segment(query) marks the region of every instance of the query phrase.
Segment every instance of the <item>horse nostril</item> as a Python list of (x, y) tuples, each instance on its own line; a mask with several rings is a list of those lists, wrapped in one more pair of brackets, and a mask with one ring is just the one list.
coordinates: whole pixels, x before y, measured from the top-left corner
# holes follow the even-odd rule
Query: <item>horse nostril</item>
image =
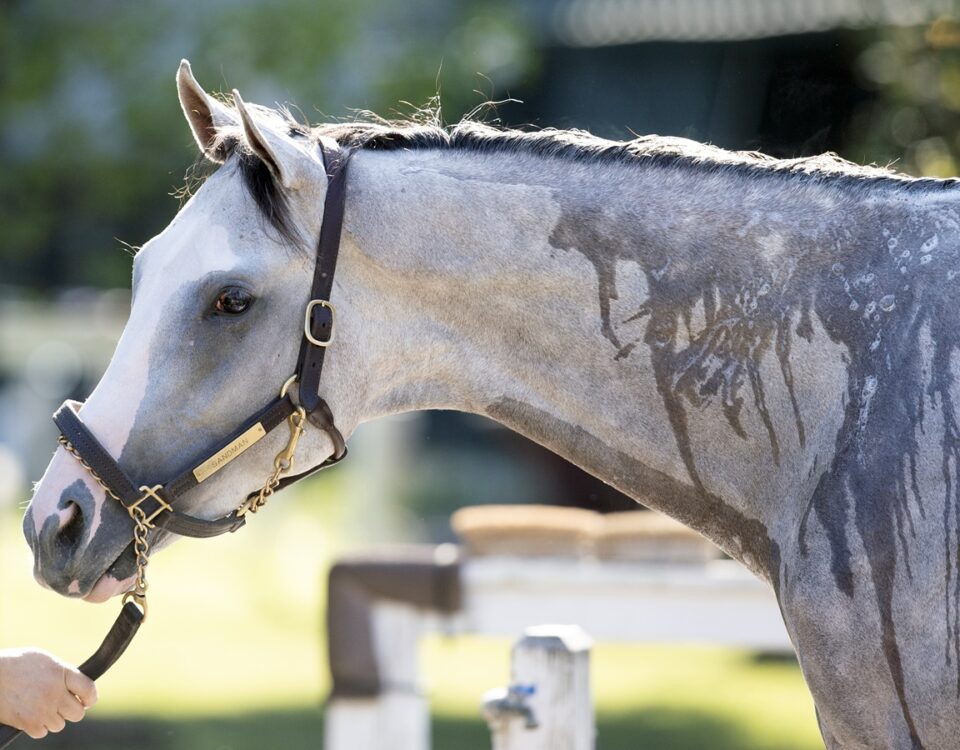
[(62, 524), (58, 532), (57, 538), (59, 543), (69, 549), (73, 549), (79, 544), (83, 534), (84, 526), (83, 514), (80, 507), (77, 503), (70, 501), (67, 505), (65, 509), (68, 515), (66, 522)]

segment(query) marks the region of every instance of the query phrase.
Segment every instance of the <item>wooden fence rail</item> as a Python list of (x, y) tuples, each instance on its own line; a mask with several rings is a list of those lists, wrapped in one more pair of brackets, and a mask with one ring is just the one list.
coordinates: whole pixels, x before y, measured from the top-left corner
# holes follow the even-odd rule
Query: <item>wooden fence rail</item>
[[(533, 622), (574, 622), (599, 641), (706, 643), (786, 653), (792, 649), (771, 590), (734, 561), (717, 559), (694, 562), (619, 561), (588, 558), (527, 559), (503, 556), (461, 558), (457, 550), (447, 545), (340, 561), (332, 570), (328, 593), (328, 641), (333, 689), (326, 711), (325, 750), (431, 750), (429, 704), (419, 676), (418, 643), (422, 634), (438, 632), (514, 637), (527, 633), (515, 648), (513, 691), (503, 689), (498, 698), (530, 708), (538, 724), (552, 727), (553, 685), (569, 684), (575, 695), (588, 694), (589, 648), (574, 649), (575, 637), (524, 630)], [(557, 744), (548, 730), (520, 730), (527, 717), (518, 714), (503, 730), (493, 730), (496, 750), (581, 750), (594, 747), (592, 735), (576, 735), (575, 744)], [(554, 660), (569, 667), (584, 683), (541, 675), (537, 654), (557, 639), (571, 648), (571, 654)], [(593, 727), (590, 721), (578, 717), (576, 726)], [(527, 693), (531, 684), (540, 684), (539, 692)], [(579, 716), (571, 707), (569, 717)]]

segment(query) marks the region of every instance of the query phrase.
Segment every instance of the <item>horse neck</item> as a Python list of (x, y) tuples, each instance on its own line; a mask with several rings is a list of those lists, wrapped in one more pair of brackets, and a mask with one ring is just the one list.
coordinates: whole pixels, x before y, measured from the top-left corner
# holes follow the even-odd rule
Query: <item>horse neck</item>
[[(362, 333), (370, 372), (363, 418), (426, 408), (447, 408), (485, 414), (510, 399), (546, 410), (572, 424), (623, 437), (635, 431), (610, 389), (626, 388), (632, 379), (624, 375), (643, 363), (617, 361), (618, 347), (611, 342), (612, 324), (637, 311), (645, 300), (642, 278), (624, 278), (613, 302), (606, 278), (598, 279), (598, 265), (607, 262), (563, 247), (555, 232), (565, 215), (565, 201), (593, 191), (591, 171), (564, 161), (440, 150), (396, 153), (358, 153), (351, 166), (345, 224), (345, 257), (356, 282), (338, 271), (339, 282), (361, 296), (362, 317), (370, 324)], [(561, 172), (572, 167), (581, 172), (578, 178)]]
[[(487, 415), (546, 446), (633, 497), (688, 523), (766, 577), (773, 560), (772, 526), (794, 528), (800, 499), (809, 488), (816, 451), (835, 437), (845, 379), (842, 349), (810, 317), (810, 297), (795, 294), (795, 277), (809, 272), (804, 248), (826, 244), (853, 221), (854, 208), (834, 190), (779, 190), (777, 181), (735, 186), (729, 173), (510, 154), (482, 154), (448, 150), (356, 154), (349, 182), (343, 269), (337, 274), (363, 329), (356, 332), (367, 390), (357, 421), (402, 411), (442, 407)], [(723, 330), (723, 338), (707, 346), (705, 332)], [(798, 351), (807, 366), (794, 367), (790, 355)], [(723, 408), (700, 409), (713, 397)]]

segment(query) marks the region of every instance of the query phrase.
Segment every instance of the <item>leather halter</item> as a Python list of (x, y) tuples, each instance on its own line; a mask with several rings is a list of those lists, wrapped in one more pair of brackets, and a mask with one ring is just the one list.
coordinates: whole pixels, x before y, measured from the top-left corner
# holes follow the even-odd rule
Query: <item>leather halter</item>
[(334, 445), (334, 454), (319, 465), (305, 472), (280, 478), (277, 490), (341, 461), (347, 454), (345, 441), (334, 423), (332, 412), (318, 392), (326, 348), (333, 340), (335, 332), (335, 311), (329, 301), (338, 254), (344, 213), (347, 153), (320, 143), (328, 182), (310, 297), (303, 320), (303, 332), (295, 377), (299, 384), (298, 404), (292, 400), (285, 383), (278, 396), (250, 417), (212, 452), (194, 463), (191, 468), (164, 483), (138, 488), (80, 418), (78, 402), (67, 400), (54, 414), (53, 419), (70, 450), (100, 482), (106, 491), (128, 510), (139, 507), (151, 528), (156, 526), (182, 536), (205, 538), (235, 531), (244, 525), (252, 494), (243, 505), (219, 519), (206, 520), (178, 512), (174, 506), (181, 497), (282, 424), (302, 407), (309, 422), (327, 433)]
[[(246, 420), (228, 439), (190, 469), (160, 485), (137, 487), (79, 417), (79, 402), (67, 400), (52, 417), (61, 433), (61, 441), (112, 497), (120, 502), (135, 520), (141, 518), (145, 528), (159, 527), (182, 536), (209, 537), (243, 527), (248, 512), (255, 512), (259, 505), (250, 503), (260, 494), (254, 491), (239, 508), (216, 520), (206, 520), (181, 513), (173, 507), (179, 498), (286, 421), (292, 430), (284, 465), (279, 455), (275, 461), (276, 481), (271, 493), (342, 460), (347, 454), (345, 442), (335, 423), (330, 407), (317, 394), (326, 350), (335, 336), (335, 310), (329, 301), (337, 259), (344, 213), (346, 169), (349, 153), (320, 143), (328, 182), (310, 299), (304, 314), (303, 333), (295, 374), (284, 383), (278, 396)], [(95, 681), (120, 657), (134, 637), (147, 612), (143, 593), (130, 602), (125, 596), (122, 610), (96, 653), (78, 668)], [(334, 454), (314, 468), (296, 475), (282, 476), (292, 465), (292, 455), (305, 419), (328, 434), (334, 445)], [(0, 723), (0, 750), (21, 733)], [(293, 381), (299, 382), (298, 403), (294, 402), (287, 390)], [(134, 549), (138, 540), (135, 532)]]

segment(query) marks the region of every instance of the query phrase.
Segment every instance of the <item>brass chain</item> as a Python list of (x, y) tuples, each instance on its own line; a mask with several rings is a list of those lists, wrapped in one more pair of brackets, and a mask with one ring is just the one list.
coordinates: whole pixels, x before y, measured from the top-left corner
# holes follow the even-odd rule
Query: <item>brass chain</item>
[(290, 429), (290, 436), (284, 449), (279, 452), (275, 458), (273, 471), (257, 494), (250, 497), (237, 509), (237, 516), (243, 516), (248, 513), (254, 514), (263, 507), (275, 492), (283, 475), (289, 472), (293, 468), (295, 451), (299, 440), (304, 431), (304, 423), (307, 415), (302, 407), (298, 407), (288, 418), (288, 422)]
[(274, 493), (280, 481), (283, 471), (280, 467), (276, 467), (271, 475), (259, 491), (256, 496), (250, 498), (243, 503), (238, 510), (238, 515), (244, 515), (247, 513), (255, 514), (259, 509), (263, 507)]
[(118, 502), (122, 502), (121, 500), (99, 476), (85, 459), (80, 454), (72, 444), (71, 442), (61, 435), (58, 439), (59, 444), (78, 461), (95, 480), (99, 485), (110, 497)]
[(147, 537), (149, 528), (144, 511), (138, 505), (127, 510), (135, 523), (134, 532), (134, 549), (137, 571), (133, 589), (125, 593), (123, 603), (132, 598), (143, 611), (145, 620), (147, 612), (147, 602), (146, 598), (148, 585), (146, 578), (146, 568), (149, 562), (149, 555), (150, 549)]
[[(123, 603), (132, 598), (142, 610), (145, 620), (147, 612), (146, 591), (147, 593), (146, 567), (149, 561), (149, 545), (147, 537), (149, 529), (144, 511), (138, 506), (126, 509), (134, 522), (134, 548), (137, 569), (134, 587), (131, 591), (126, 592), (123, 598)], [(104, 491), (108, 496), (124, 505), (119, 496), (105, 483), (84, 458), (80, 454), (70, 441), (61, 435), (58, 439), (59, 444), (78, 461)]]

